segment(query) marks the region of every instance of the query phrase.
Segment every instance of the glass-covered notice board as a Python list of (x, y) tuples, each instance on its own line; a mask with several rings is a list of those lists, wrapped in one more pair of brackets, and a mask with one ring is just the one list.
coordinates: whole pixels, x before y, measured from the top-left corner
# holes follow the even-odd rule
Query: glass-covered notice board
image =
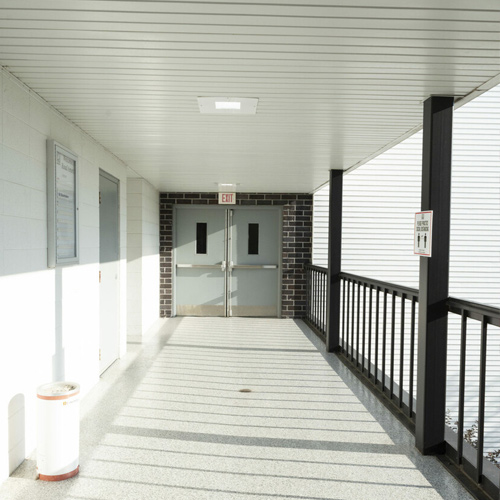
[(79, 230), (78, 219), (78, 158), (73, 152), (52, 140), (47, 140), (47, 170), (48, 246), (48, 268), (66, 264), (77, 263), (79, 258), (78, 251)]

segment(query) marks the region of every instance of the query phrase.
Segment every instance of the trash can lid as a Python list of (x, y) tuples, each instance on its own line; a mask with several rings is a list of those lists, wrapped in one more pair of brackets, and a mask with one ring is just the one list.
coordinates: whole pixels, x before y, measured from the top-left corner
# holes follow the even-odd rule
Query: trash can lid
[(72, 396), (77, 395), (80, 391), (80, 387), (78, 383), (67, 381), (62, 381), (60, 382), (55, 382), (42, 385), (37, 389), (37, 395), (43, 399), (65, 399)]

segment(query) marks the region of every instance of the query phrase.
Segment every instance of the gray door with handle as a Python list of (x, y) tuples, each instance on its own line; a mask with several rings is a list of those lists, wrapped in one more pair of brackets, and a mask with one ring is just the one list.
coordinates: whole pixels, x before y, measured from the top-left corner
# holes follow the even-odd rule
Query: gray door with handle
[(176, 211), (175, 250), (175, 314), (182, 316), (239, 316), (278, 317), (280, 312), (280, 301), (279, 284), (281, 280), (281, 213), (279, 208), (239, 207), (228, 209), (221, 207), (178, 207)]
[(105, 171), (100, 171), (99, 182), (100, 208), (99, 213), (100, 254), (99, 273), (100, 329), (100, 342), (99, 351), (100, 373), (106, 370), (119, 356), (119, 310), (120, 306), (119, 297), (119, 263), (120, 259), (119, 238), (119, 181)]

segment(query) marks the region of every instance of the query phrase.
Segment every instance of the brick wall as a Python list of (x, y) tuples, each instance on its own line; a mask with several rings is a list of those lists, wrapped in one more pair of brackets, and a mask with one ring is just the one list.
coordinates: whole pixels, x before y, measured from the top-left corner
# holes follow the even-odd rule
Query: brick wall
[[(310, 262), (312, 253), (312, 195), (306, 194), (275, 194), (237, 193), (237, 206), (283, 206), (282, 277), (282, 318), (301, 318), (305, 316), (306, 298), (306, 279), (303, 267), (305, 263)], [(160, 266), (161, 270), (160, 285), (160, 312), (162, 317), (170, 317), (172, 313), (172, 279), (173, 275), (172, 264), (173, 250), (172, 246), (173, 236), (173, 206), (177, 204), (202, 205), (218, 205), (217, 193), (160, 193)]]

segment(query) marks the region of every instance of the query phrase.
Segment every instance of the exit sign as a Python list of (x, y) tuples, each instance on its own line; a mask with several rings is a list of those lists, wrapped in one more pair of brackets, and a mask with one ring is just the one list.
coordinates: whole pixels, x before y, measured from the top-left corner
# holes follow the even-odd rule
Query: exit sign
[(236, 193), (219, 193), (219, 198), (218, 200), (219, 204), (236, 204)]

